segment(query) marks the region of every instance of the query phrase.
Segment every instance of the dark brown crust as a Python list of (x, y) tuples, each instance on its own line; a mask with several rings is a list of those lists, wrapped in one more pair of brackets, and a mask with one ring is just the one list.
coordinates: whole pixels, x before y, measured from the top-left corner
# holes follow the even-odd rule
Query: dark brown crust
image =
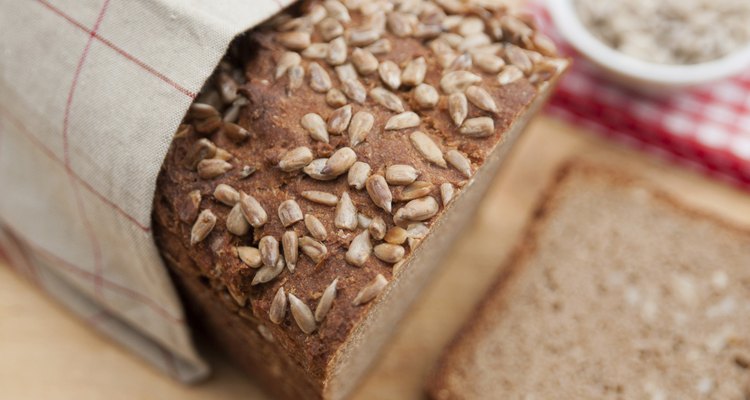
[[(688, 206), (673, 196), (657, 188), (649, 182), (612, 167), (573, 158), (561, 165), (541, 195), (535, 210), (529, 219), (524, 232), (508, 258), (502, 265), (496, 278), (473, 312), (443, 351), (438, 362), (426, 382), (425, 389), (428, 398), (436, 400), (456, 400), (461, 399), (459, 394), (451, 392), (446, 381), (447, 376), (456, 366), (452, 359), (456, 355), (461, 352), (463, 344), (474, 342), (485, 330), (483, 315), (489, 312), (498, 312), (498, 303), (502, 307), (508, 304), (506, 288), (511, 287), (524, 271), (528, 258), (533, 255), (538, 245), (539, 232), (545, 229), (548, 222), (552, 219), (561, 196), (563, 187), (577, 175), (605, 177), (615, 185), (647, 189), (654, 200), (670, 207), (689, 218), (708, 220), (720, 227), (738, 235), (750, 237), (750, 230), (709, 212)], [(443, 391), (447, 391), (448, 397), (438, 395)]]

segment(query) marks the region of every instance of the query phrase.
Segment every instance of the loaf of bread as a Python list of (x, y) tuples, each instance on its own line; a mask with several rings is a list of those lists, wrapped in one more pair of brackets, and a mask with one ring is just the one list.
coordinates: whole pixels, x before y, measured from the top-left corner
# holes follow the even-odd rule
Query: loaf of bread
[(155, 199), (154, 228), (157, 242), (194, 317), (229, 354), (278, 397), (339, 399), (351, 392), (393, 330), (394, 326), (438, 265), (450, 242), (460, 233), (516, 136), (549, 92), (567, 62), (556, 57), (550, 41), (500, 6), (493, 9), (458, 0), (348, 1), (307, 1), (238, 40), (188, 113), (173, 142), (160, 175)]
[(564, 170), (552, 186), (502, 275), (441, 359), (428, 391), (432, 399), (747, 399), (750, 393), (750, 233), (716, 218), (692, 210), (620, 172), (589, 164), (576, 164)]

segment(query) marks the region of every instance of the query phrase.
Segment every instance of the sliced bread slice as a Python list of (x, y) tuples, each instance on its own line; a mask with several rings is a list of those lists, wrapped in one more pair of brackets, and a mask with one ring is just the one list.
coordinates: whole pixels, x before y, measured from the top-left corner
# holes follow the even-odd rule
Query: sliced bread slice
[(750, 233), (717, 219), (692, 210), (660, 192), (639, 183), (619, 172), (587, 164), (572, 164), (561, 171), (537, 211), (523, 241), (477, 311), (447, 349), (427, 387), (432, 399), (746, 399), (750, 398)]

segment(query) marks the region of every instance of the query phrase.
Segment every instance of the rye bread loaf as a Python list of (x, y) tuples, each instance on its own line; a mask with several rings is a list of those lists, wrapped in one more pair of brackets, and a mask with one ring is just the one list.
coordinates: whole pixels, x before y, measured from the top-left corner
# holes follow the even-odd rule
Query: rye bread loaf
[(670, 197), (628, 177), (624, 173), (588, 164), (574, 164), (558, 175), (502, 275), (442, 357), (427, 390), (432, 399), (747, 399), (750, 391), (750, 232), (690, 209)]
[(522, 127), (543, 101), (567, 62), (558, 58), (548, 40), (501, 7), (491, 9), (457, 1), (329, 1), (308, 1), (239, 39), (191, 109), (175, 137), (158, 180), (154, 211), (154, 229), (158, 244), (194, 317), (230, 354), (277, 397), (339, 399), (350, 393), (409, 304), (434, 270), (451, 240), (459, 233)]

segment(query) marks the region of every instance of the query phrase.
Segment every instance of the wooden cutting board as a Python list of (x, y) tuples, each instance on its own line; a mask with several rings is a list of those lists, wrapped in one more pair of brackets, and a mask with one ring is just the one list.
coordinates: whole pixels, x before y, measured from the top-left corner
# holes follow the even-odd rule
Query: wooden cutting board
[[(473, 226), (456, 245), (442, 270), (400, 327), (383, 356), (355, 395), (355, 399), (420, 399), (422, 383), (439, 353), (477, 303), (515, 241), (546, 183), (558, 165), (572, 157), (585, 157), (604, 161), (648, 177), (689, 203), (750, 227), (750, 195), (707, 180), (701, 176), (614, 146), (575, 128), (540, 116), (532, 124), (498, 177), (478, 213)], [(208, 350), (206, 354), (216, 369), (212, 379), (194, 387), (183, 386), (161, 375), (137, 358), (94, 332), (11, 273), (6, 267), (0, 265), (0, 397), (11, 399), (157, 399), (161, 400), (226, 399), (266, 399), (250, 381), (218, 355)]]

